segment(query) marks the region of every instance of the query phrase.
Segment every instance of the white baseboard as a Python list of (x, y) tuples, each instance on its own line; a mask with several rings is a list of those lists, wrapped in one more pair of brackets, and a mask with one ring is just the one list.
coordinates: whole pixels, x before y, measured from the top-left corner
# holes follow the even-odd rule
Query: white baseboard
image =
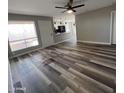
[(104, 42), (100, 42), (88, 41), (77, 40), (77, 42), (88, 43), (94, 44), (107, 45), (111, 45), (111, 43)]

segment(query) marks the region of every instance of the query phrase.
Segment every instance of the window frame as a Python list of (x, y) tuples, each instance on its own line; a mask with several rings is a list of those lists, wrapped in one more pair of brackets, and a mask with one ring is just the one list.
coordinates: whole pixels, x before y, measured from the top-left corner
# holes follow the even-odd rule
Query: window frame
[[(27, 46), (24, 48), (18, 50), (12, 51), (9, 39), (8, 37), (9, 50), (9, 52), (10, 50), (12, 54), (19, 54), (23, 52), (31, 50), (35, 48), (37, 48), (41, 45), (40, 42), (38, 33), (37, 28), (36, 21), (34, 20), (9, 20), (8, 23), (9, 26), (9, 22), (28, 22), (26, 23), (31, 22), (34, 24), (34, 25), (36, 36), (35, 38), (31, 38), (33, 39), (37, 39), (38, 45), (32, 46), (27, 47)], [(25, 39), (25, 41), (28, 40), (30, 39)], [(15, 41), (16, 41), (16, 40), (15, 39)], [(18, 40), (17, 39), (17, 41), (18, 41)]]

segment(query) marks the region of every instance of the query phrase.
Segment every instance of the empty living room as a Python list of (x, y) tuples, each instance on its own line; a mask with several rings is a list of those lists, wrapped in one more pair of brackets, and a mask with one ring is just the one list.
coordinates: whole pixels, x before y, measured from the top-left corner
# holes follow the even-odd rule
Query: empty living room
[(7, 60), (8, 68), (8, 93), (117, 93), (116, 76), (116, 52), (116, 16), (116, 0), (8, 0), (8, 22), (7, 27), (8, 31), (8, 56)]

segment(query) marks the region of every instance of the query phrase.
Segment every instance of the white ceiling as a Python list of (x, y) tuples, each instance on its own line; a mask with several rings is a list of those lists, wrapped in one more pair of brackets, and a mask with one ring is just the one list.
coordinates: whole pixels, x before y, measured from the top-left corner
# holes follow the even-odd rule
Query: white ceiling
[[(9, 13), (25, 14), (37, 15), (50, 16), (62, 15), (62, 13), (60, 13), (64, 10), (60, 9), (53, 8), (56, 6), (63, 6), (70, 0), (8, 0), (9, 4), (8, 2)], [(104, 7), (114, 4), (117, 1), (115, 0), (74, 0), (74, 4), (76, 5), (84, 3), (85, 5), (86, 6), (75, 9), (77, 11), (76, 14), (82, 13), (84, 12), (93, 10)]]

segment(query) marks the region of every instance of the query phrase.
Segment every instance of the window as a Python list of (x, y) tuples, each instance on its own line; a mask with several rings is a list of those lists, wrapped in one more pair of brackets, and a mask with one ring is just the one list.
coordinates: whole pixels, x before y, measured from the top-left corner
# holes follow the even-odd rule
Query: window
[(30, 47), (39, 45), (38, 39), (36, 34), (35, 23), (32, 21), (9, 21), (8, 27), (8, 31), (9, 43), (12, 51), (15, 51)]

